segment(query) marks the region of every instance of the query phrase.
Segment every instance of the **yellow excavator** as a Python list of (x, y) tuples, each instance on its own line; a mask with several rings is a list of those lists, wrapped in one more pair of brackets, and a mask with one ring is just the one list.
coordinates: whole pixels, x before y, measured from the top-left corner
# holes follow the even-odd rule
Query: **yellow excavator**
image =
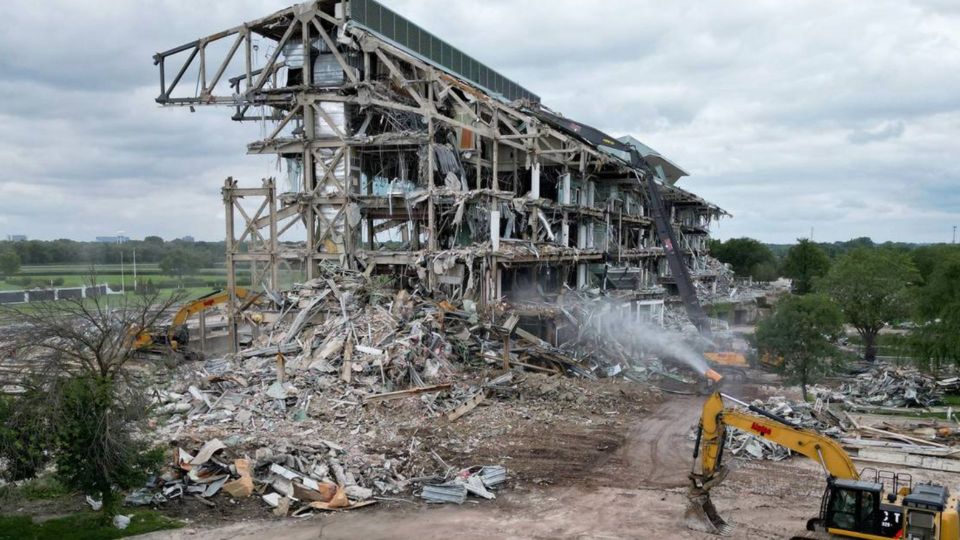
[[(806, 529), (813, 535), (795, 536), (794, 540), (838, 537), (877, 540), (896, 538), (907, 540), (960, 540), (960, 520), (957, 497), (951, 495), (946, 486), (927, 484), (913, 486), (912, 478), (907, 474), (868, 469), (858, 472), (851, 458), (837, 442), (822, 434), (796, 426), (784, 418), (726, 395), (715, 392), (705, 403), (697, 434), (687, 516), (687, 526), (693, 530), (726, 536), (732, 535), (733, 526), (722, 518), (710, 498), (710, 491), (723, 481), (729, 470), (722, 463), (727, 428), (733, 428), (781, 445), (820, 464), (827, 474), (827, 484), (818, 516), (808, 521)], [(748, 411), (725, 407), (724, 399), (737, 403)]]
[[(140, 351), (148, 351), (162, 345), (167, 346), (174, 351), (183, 351), (189, 342), (189, 332), (186, 323), (190, 317), (214, 306), (230, 301), (230, 294), (226, 291), (219, 290), (183, 305), (174, 315), (169, 326), (160, 331), (146, 329), (137, 330), (133, 343), (133, 349)], [(237, 298), (246, 301), (247, 307), (259, 298), (260, 294), (252, 294), (248, 289), (237, 287), (235, 293)]]

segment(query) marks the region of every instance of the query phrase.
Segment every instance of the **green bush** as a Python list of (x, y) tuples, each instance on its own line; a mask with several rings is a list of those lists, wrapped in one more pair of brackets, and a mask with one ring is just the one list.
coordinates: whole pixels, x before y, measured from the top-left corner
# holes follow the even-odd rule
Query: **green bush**
[(50, 432), (44, 393), (36, 391), (30, 391), (17, 397), (0, 396), (0, 459), (5, 465), (0, 471), (0, 477), (10, 482), (34, 477), (42, 470), (49, 460), (48, 449), (52, 446), (53, 439)]
[(163, 450), (149, 449), (146, 444), (133, 438), (130, 426), (145, 416), (146, 408), (129, 395), (119, 396), (117, 385), (111, 380), (93, 376), (82, 376), (62, 381), (58, 392), (61, 402), (58, 412), (56, 429), (57, 449), (55, 455), (58, 476), (66, 485), (87, 493), (100, 493), (104, 504), (105, 515), (113, 515), (117, 501), (116, 489), (126, 489), (141, 485), (148, 474), (158, 468), (163, 458)]

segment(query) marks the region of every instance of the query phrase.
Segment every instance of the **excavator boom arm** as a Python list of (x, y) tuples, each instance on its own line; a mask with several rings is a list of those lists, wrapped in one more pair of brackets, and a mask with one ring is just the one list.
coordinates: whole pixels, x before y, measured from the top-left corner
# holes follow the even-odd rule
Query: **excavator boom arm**
[[(182, 325), (193, 315), (216, 305), (228, 302), (230, 298), (229, 292), (221, 291), (193, 301), (183, 306), (173, 317), (171, 327), (176, 327)], [(245, 299), (249, 294), (249, 290), (239, 287), (235, 289), (236, 298)]]
[(701, 474), (707, 481), (717, 472), (721, 465), (723, 442), (726, 428), (734, 428), (778, 444), (821, 464), (828, 474), (839, 479), (856, 480), (860, 477), (851, 458), (836, 441), (820, 433), (795, 427), (769, 417), (725, 407), (720, 394), (714, 394), (705, 403), (701, 420), (702, 433), (700, 450), (701, 466)]
[(738, 429), (788, 448), (821, 464), (828, 474), (838, 479), (858, 480), (859, 475), (849, 455), (832, 439), (816, 432), (792, 426), (789, 422), (749, 405), (750, 412), (725, 407), (722, 395), (716, 392), (704, 404), (694, 457), (699, 458), (700, 472), (694, 470), (690, 476), (692, 483), (688, 496), (687, 524), (690, 529), (721, 535), (729, 535), (733, 528), (719, 513), (709, 497), (710, 490), (723, 481), (728, 470), (722, 463), (727, 428)]

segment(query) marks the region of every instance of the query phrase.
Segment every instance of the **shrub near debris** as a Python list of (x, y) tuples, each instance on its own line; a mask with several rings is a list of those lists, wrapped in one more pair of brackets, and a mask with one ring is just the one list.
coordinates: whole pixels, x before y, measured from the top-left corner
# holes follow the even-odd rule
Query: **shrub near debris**
[(20, 479), (35, 476), (49, 460), (56, 464), (56, 475), (67, 487), (103, 500), (103, 519), (108, 522), (116, 510), (119, 491), (141, 484), (147, 473), (158, 468), (163, 451), (154, 451), (135, 436), (137, 426), (147, 418), (148, 406), (143, 389), (126, 371), (127, 364), (135, 355), (133, 339), (141, 328), (155, 328), (166, 309), (180, 301), (180, 296), (165, 297), (156, 294), (139, 297), (123, 297), (121, 306), (109, 306), (103, 297), (34, 304), (29, 309), (1, 307), (0, 320), (15, 320), (18, 324), (8, 327), (0, 346), (0, 356), (22, 361), (27, 359), (33, 375), (24, 379), (0, 381), (5, 386), (25, 389), (18, 397), (0, 402), (0, 472), (5, 478)]
[(43, 468), (49, 460), (47, 450), (54, 442), (47, 424), (48, 417), (44, 405), (44, 395), (36, 392), (28, 392), (17, 398), (9, 396), (0, 396), (0, 462), (4, 463), (0, 470), (0, 477), (7, 481), (17, 481), (35, 477)]
[(128, 426), (143, 419), (147, 409), (135, 396), (123, 396), (113, 380), (92, 376), (83, 376), (62, 381), (57, 393), (60, 399), (56, 424), (52, 426), (56, 436), (55, 462), (57, 466), (57, 474), (66, 484), (86, 493), (99, 493), (102, 497), (104, 515), (111, 516), (115, 513), (117, 500), (116, 492), (141, 485), (149, 472), (158, 468), (163, 458), (163, 449), (150, 450), (144, 442), (134, 439)]

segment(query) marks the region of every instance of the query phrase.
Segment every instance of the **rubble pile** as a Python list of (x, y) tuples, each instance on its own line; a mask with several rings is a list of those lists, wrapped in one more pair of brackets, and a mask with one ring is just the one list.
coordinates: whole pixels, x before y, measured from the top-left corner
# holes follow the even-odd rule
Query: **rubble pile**
[(694, 283), (698, 296), (705, 305), (732, 302), (749, 302), (783, 288), (783, 283), (768, 283), (738, 278), (730, 266), (711, 256), (703, 256), (699, 260), (703, 267), (695, 273), (700, 276), (711, 276), (713, 280), (695, 280)]
[[(838, 438), (843, 435), (850, 426), (850, 422), (842, 419), (828, 408), (820, 407), (804, 402), (795, 402), (780, 396), (754, 401), (751, 405), (787, 420), (792, 425), (806, 429), (811, 429), (832, 437)], [(780, 461), (793, 455), (790, 450), (757, 436), (731, 428), (727, 433), (726, 448), (735, 456), (746, 459), (769, 460)]]
[(585, 355), (580, 360), (521, 329), (515, 316), (496, 324), (482, 319), (469, 299), (456, 306), (403, 290), (396, 292), (377, 286), (377, 280), (338, 268), (326, 268), (324, 276), (284, 294), (279, 315), (258, 330), (239, 354), (179, 366), (173, 381), (166, 375), (155, 389), (156, 426), (148, 436), (177, 449), (174, 462), (164, 475), (130, 497), (129, 504), (157, 504), (186, 496), (208, 502), (216, 496), (257, 497), (278, 515), (301, 515), (310, 511), (353, 508), (420, 490), (423, 499), (464, 492), (488, 499), (506, 479), (506, 469), (495, 464), (459, 471), (445, 464), (436, 451), (463, 456), (484, 443), (484, 437), (456, 432), (463, 423), (485, 425), (487, 436), (510, 427), (507, 421), (477, 411), (493, 401), (511, 401), (511, 413), (548, 424), (569, 416), (569, 407), (587, 409), (609, 405), (609, 400), (576, 386), (566, 374), (592, 380), (606, 373)]
[(468, 494), (485, 499), (493, 499), (497, 496), (492, 492), (506, 481), (507, 473), (505, 468), (500, 466), (482, 466), (462, 470), (457, 473), (452, 480), (425, 484), (420, 494), (421, 498), (432, 503), (451, 503), (462, 504), (466, 501)]
[[(772, 397), (766, 400), (756, 400), (751, 405), (784, 419), (794, 426), (815, 431), (833, 438), (843, 445), (849, 453), (871, 459), (887, 458), (875, 455), (877, 451), (892, 451), (919, 456), (930, 467), (940, 467), (931, 458), (954, 460), (960, 459), (955, 449), (960, 443), (960, 421), (949, 407), (943, 419), (896, 417), (855, 413), (858, 407), (842, 399), (843, 394), (817, 387), (821, 397), (814, 403), (792, 401), (782, 397)], [(726, 448), (733, 455), (743, 459), (770, 460), (779, 461), (792, 456), (790, 451), (762, 437), (730, 428), (727, 432)], [(825, 396), (835, 398), (832, 406)], [(960, 466), (949, 465), (947, 471)]]
[(960, 377), (951, 377), (944, 379), (938, 380), (936, 384), (939, 390), (947, 394), (951, 394), (955, 395), (960, 394)]
[[(124, 502), (130, 506), (153, 506), (188, 497), (213, 506), (211, 499), (221, 493), (235, 500), (257, 497), (278, 516), (301, 516), (316, 511), (347, 510), (368, 506), (377, 502), (375, 495), (390, 491), (388, 484), (390, 475), (371, 475), (369, 469), (360, 473), (345, 465), (345, 449), (334, 443), (321, 440), (312, 445), (290, 448), (288, 453), (276, 454), (269, 448), (257, 449), (256, 458), (227, 458), (232, 453), (224, 442), (214, 439), (205, 444), (193, 455), (181, 448), (175, 449), (173, 466), (159, 478), (152, 479), (148, 485), (127, 495)], [(452, 481), (443, 484), (425, 483), (424, 498), (436, 485), (456, 486), (487, 499), (496, 497), (489, 491), (505, 483), (507, 476), (506, 468), (497, 466), (486, 466), (460, 471)], [(389, 470), (390, 463), (385, 461), (383, 470)]]
[(944, 384), (914, 368), (897, 367), (882, 365), (860, 374), (848, 382), (843, 383), (839, 389), (835, 390), (819, 387), (815, 390), (818, 396), (826, 401), (844, 403), (854, 406), (877, 407), (930, 407), (941, 403), (944, 393), (955, 382), (948, 382)]

